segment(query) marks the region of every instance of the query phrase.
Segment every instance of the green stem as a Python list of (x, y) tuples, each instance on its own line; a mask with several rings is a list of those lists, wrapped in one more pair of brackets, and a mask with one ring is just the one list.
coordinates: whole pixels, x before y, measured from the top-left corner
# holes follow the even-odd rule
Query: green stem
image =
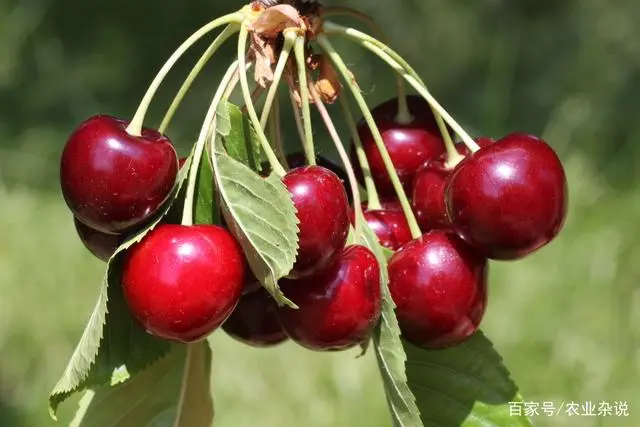
[(339, 34), (355, 41), (362, 46), (371, 51), (387, 63), (424, 97), (434, 110), (436, 117), (439, 115), (445, 120), (462, 139), (465, 144), (472, 152), (478, 151), (479, 147), (475, 142), (467, 133), (451, 116), (439, 103), (428, 90), (425, 84), (417, 73), (398, 53), (382, 42), (364, 33), (354, 29), (345, 27), (331, 22), (324, 22), (323, 27), (327, 34)]
[(234, 61), (226, 72), (217, 89), (208, 110), (199, 134), (199, 136), (194, 148), (193, 156), (190, 167), (185, 200), (189, 202), (185, 204), (181, 223), (184, 225), (193, 225), (193, 209), (197, 176), (208, 136), (216, 115), (217, 109), (219, 105), (224, 98), (224, 94), (233, 77), (234, 73), (238, 68), (238, 61)]
[(274, 142), (275, 149), (281, 163), (286, 170), (289, 170), (289, 167), (283, 142), (283, 138), (281, 126), (281, 121), (280, 106), (278, 102), (273, 105), (273, 111), (269, 118), (269, 123), (271, 128), (271, 132), (270, 134), (271, 138)]
[(302, 118), (304, 129), (303, 147), (306, 155), (308, 164), (312, 166), (316, 164), (311, 117), (309, 98), (309, 91), (306, 84), (307, 80), (307, 73), (305, 57), (305, 37), (298, 37), (296, 40), (294, 50), (297, 65), (299, 90), (302, 106)]
[(177, 50), (173, 53), (160, 70), (148, 88), (132, 120), (126, 130), (130, 135), (137, 136), (141, 135), (144, 120), (146, 113), (153, 98), (159, 87), (164, 80), (171, 69), (186, 51), (199, 40), (206, 35), (220, 26), (233, 23), (240, 24), (243, 19), (243, 14), (236, 12), (216, 19), (202, 27), (194, 33), (185, 41), (179, 46)]
[(261, 126), (265, 127), (278, 90), (279, 85), (291, 51), (292, 50), (298, 36), (295, 31), (284, 31), (284, 44), (279, 57), (274, 74), (274, 78), (269, 88), (260, 120)]
[(418, 225), (405, 192), (403, 188), (389, 154), (384, 144), (382, 137), (369, 108), (357, 85), (353, 80), (346, 65), (325, 35), (320, 34), (317, 38), (318, 43), (326, 53), (330, 57), (352, 93), (370, 129), (377, 147), (380, 153), (407, 220), (413, 237), (416, 238), (420, 237), (422, 233)]
[(237, 52), (240, 71), (240, 83), (245, 104), (250, 119), (256, 131), (259, 141), (273, 172), (282, 177), (286, 173), (276, 156), (270, 145), (263, 129), (252, 101), (246, 71), (246, 59), (245, 54), (249, 30), (246, 25), (243, 25), (240, 31)]
[(349, 127), (356, 150), (357, 157), (363, 174), (368, 201), (367, 210), (374, 210), (381, 209), (381, 204), (375, 185), (368, 160), (358, 133), (355, 121), (351, 112), (348, 100), (344, 97), (340, 97), (341, 104), (346, 122)]
[(226, 42), (231, 36), (239, 31), (239, 26), (236, 24), (229, 24), (218, 36), (202, 55), (185, 80), (179, 90), (167, 111), (158, 130), (161, 134), (165, 132), (172, 120), (179, 106), (195, 80), (208, 62), (213, 56), (224, 42)]
[(353, 200), (353, 204), (355, 215), (355, 236), (361, 236), (362, 225), (365, 221), (360, 199), (359, 188), (357, 180), (351, 162), (332, 120), (321, 98), (313, 86), (309, 85), (310, 94), (319, 113), (332, 139), (345, 168), (348, 177), (352, 192)]

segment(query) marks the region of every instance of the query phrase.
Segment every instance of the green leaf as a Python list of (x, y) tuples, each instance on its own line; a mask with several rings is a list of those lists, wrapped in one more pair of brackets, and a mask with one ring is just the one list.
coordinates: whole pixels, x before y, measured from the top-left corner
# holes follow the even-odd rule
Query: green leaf
[(374, 331), (373, 340), (376, 357), (383, 382), (388, 403), (392, 417), (393, 425), (397, 427), (422, 427), (420, 412), (416, 403), (416, 399), (408, 385), (404, 365), (406, 358), (400, 336), (400, 330), (394, 313), (395, 305), (388, 290), (387, 259), (384, 248), (380, 245), (374, 233), (367, 225), (363, 223), (361, 242), (372, 250), (380, 265), (381, 273), (381, 291), (382, 297), (381, 318), (379, 323)]
[(213, 402), (210, 393), (211, 359), (211, 351), (206, 341), (188, 345), (173, 345), (170, 353), (126, 383), (113, 386), (105, 386), (87, 391), (80, 403), (71, 427), (211, 427), (214, 415)]
[(219, 134), (228, 155), (232, 158), (246, 165), (254, 171), (260, 171), (262, 158), (261, 155), (261, 148), (255, 128), (242, 112), (236, 105), (227, 102), (221, 104), (216, 113), (218, 122)]
[(533, 425), (526, 416), (512, 416), (510, 412), (510, 402), (523, 402), (516, 386), (511, 379), (502, 359), (491, 343), (482, 333), (478, 332), (468, 341), (458, 346), (442, 350), (424, 350), (404, 341), (404, 348), (407, 358), (406, 364), (408, 383), (415, 396), (422, 415), (424, 425), (439, 426), (458, 426), (473, 427), (477, 426), (516, 427)]
[[(144, 229), (138, 232), (119, 247), (115, 254), (109, 261), (96, 304), (79, 342), (71, 357), (65, 370), (49, 396), (49, 413), (55, 419), (58, 406), (72, 394), (87, 388), (108, 384), (116, 384), (125, 381), (169, 351), (169, 344), (151, 336), (134, 320), (126, 306), (120, 284), (123, 256), (126, 250), (139, 241), (167, 215), (174, 205), (181, 205), (183, 194), (182, 187), (190, 168), (185, 166), (180, 171), (174, 189), (168, 201), (160, 210), (156, 218)], [(186, 163), (190, 164), (191, 158)]]
[[(216, 125), (216, 131), (211, 149), (211, 154), (216, 183), (221, 200), (223, 215), (231, 230), (242, 246), (253, 273), (280, 305), (287, 305), (298, 308), (285, 297), (278, 286), (278, 281), (290, 272), (295, 262), (298, 246), (297, 236), (298, 230), (296, 212), (290, 194), (279, 177), (273, 174), (264, 179), (247, 166), (228, 155), (223, 144), (224, 137), (227, 147), (245, 144), (245, 141), (232, 139), (230, 130), (223, 122), (223, 126)], [(223, 118), (226, 114), (223, 107), (218, 110)]]
[(220, 220), (218, 207), (215, 198), (215, 193), (213, 182), (213, 172), (211, 162), (209, 156), (203, 155), (200, 164), (195, 191), (194, 224), (219, 224)]

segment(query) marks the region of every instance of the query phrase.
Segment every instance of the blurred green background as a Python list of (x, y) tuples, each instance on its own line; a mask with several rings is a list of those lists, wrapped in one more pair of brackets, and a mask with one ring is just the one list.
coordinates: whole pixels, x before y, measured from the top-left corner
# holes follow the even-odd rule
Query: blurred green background
[[(505, 359), (526, 400), (540, 402), (627, 401), (629, 418), (537, 417), (534, 421), (541, 426), (640, 426), (640, 264), (632, 260), (640, 258), (640, 192), (636, 183), (640, 174), (640, 25), (640, 2), (499, 0), (481, 2), (432, 0), (325, 2), (345, 4), (371, 14), (384, 27), (393, 46), (415, 66), (438, 98), (470, 131), (497, 137), (516, 130), (542, 135), (562, 156), (570, 182), (570, 213), (564, 232), (555, 242), (523, 262), (492, 264), (490, 305), (483, 327)], [(58, 191), (58, 157), (69, 132), (86, 117), (102, 112), (130, 118), (153, 75), (180, 41), (209, 19), (239, 7), (241, 3), (194, 0), (187, 2), (39, 0), (0, 0), (0, 297), (0, 427), (50, 426), (45, 400), (72, 351), (93, 306), (104, 266), (85, 251), (75, 234), (71, 218)], [(269, 351), (248, 349), (218, 333), (214, 376), (219, 426), (389, 426), (389, 420), (372, 355), (356, 360), (355, 353), (315, 354), (287, 345)], [(234, 48), (230, 47), (217, 56), (181, 108), (169, 133), (184, 153), (197, 134), (210, 95)], [(364, 52), (345, 43), (337, 43), (373, 104), (394, 95), (391, 74)], [(173, 72), (154, 104), (148, 124), (154, 126), (203, 46), (199, 45)], [(66, 425), (76, 403), (65, 404), (59, 425)], [(290, 123), (286, 123), (290, 142), (296, 140)]]

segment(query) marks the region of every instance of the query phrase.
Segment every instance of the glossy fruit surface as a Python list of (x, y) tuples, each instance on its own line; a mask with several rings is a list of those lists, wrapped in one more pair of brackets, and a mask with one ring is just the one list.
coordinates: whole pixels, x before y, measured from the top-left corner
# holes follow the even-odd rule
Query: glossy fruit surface
[[(423, 232), (451, 227), (451, 223), (446, 213), (444, 197), (444, 192), (448, 179), (454, 168), (446, 165), (447, 155), (444, 153), (437, 158), (430, 160), (420, 167), (415, 175), (414, 181), (413, 192), (411, 196), (412, 206), (414, 212), (417, 220)], [(487, 137), (479, 137), (474, 140), (481, 147), (489, 145), (496, 141)], [(470, 152), (463, 143), (456, 143), (456, 149), (459, 154), (467, 156)]]
[(204, 338), (220, 325), (229, 315), (236, 305), (242, 292), (245, 276), (245, 258), (239, 245), (232, 235), (221, 227), (210, 225), (187, 226), (163, 224), (149, 232), (140, 243), (132, 247), (125, 258), (122, 281), (125, 299), (134, 317), (152, 334), (158, 337), (177, 342), (193, 342)]
[[(391, 100), (373, 109), (372, 113), (381, 134), (384, 143), (401, 182), (406, 191), (410, 194), (415, 172), (422, 164), (431, 159), (437, 157), (444, 152), (444, 144), (430, 108), (422, 98), (410, 95), (407, 99), (413, 119), (409, 124), (399, 124), (395, 119), (397, 112), (397, 99)], [(367, 123), (363, 120), (358, 125), (358, 133), (362, 142), (377, 189), (381, 197), (395, 196), (395, 192), (380, 153)], [(358, 176), (362, 183), (362, 172), (359, 166), (354, 145), (352, 143), (351, 152), (351, 158)]]
[(257, 347), (270, 347), (286, 341), (288, 337), (282, 328), (276, 315), (277, 304), (264, 288), (260, 288), (242, 296), (238, 304), (232, 313), (224, 323), (221, 328), (233, 338), (250, 346)]
[(124, 237), (119, 234), (111, 234), (100, 232), (85, 225), (75, 218), (74, 219), (74, 223), (78, 236), (84, 245), (94, 256), (106, 263), (123, 241)]
[[(412, 240), (411, 232), (407, 221), (402, 211), (381, 209), (379, 210), (364, 210), (364, 216), (367, 223), (371, 229), (376, 235), (381, 245), (391, 250), (395, 250), (406, 243)], [(351, 221), (355, 226), (355, 215), (352, 209), (351, 214)]]
[(375, 257), (370, 250), (362, 246), (351, 246), (343, 250), (338, 260), (328, 268), (315, 276), (296, 281), (284, 280), (280, 282), (284, 294), (292, 301), (299, 306), (299, 310), (283, 307), (278, 309), (278, 315), (285, 332), (297, 343), (307, 348), (320, 351), (343, 350), (359, 344), (367, 337), (379, 318), (381, 305), (380, 282), (380, 267)]
[(397, 307), (396, 313), (403, 336), (415, 345), (428, 348), (444, 348), (464, 342), (477, 330), (485, 310), (487, 295), (486, 283), (488, 268), (486, 258), (476, 253), (452, 231), (437, 230), (426, 234), (404, 246), (391, 257), (388, 267), (390, 292)]
[(168, 138), (151, 129), (144, 129), (141, 137), (131, 136), (125, 130), (129, 122), (109, 116), (94, 116), (81, 124), (68, 139), (61, 157), (60, 174), (62, 192), (70, 209), (79, 220), (94, 229), (112, 233), (130, 229), (148, 219), (168, 197), (174, 185), (178, 168), (178, 159), (174, 148)]
[(478, 151), (457, 166), (450, 178), (445, 193), (447, 212), (456, 230), (469, 244), (492, 259), (507, 260), (522, 258), (547, 244), (558, 234), (564, 223), (566, 215), (568, 194), (566, 177), (561, 163), (555, 152), (543, 141), (530, 135), (512, 134)]
[(325, 268), (338, 257), (345, 245), (349, 228), (349, 210), (346, 192), (338, 176), (329, 170), (319, 166), (307, 166), (290, 170), (284, 177), (283, 181), (290, 193), (297, 212), (299, 232), (299, 247), (297, 259), (290, 277), (297, 278), (311, 275)]

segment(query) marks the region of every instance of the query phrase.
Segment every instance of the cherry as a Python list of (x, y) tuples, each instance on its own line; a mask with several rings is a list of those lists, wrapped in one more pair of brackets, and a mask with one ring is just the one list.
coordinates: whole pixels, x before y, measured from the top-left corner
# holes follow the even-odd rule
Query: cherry
[(229, 335), (235, 339), (248, 345), (255, 347), (269, 347), (286, 341), (288, 337), (282, 328), (276, 315), (277, 304), (263, 287), (257, 290), (249, 293), (242, 296), (238, 304), (232, 313), (222, 326), (222, 329)]
[(186, 157), (180, 157), (178, 161), (178, 167), (179, 169), (183, 167), (187, 159)]
[(79, 220), (94, 229), (104, 232), (116, 233), (131, 229), (149, 218), (168, 197), (174, 185), (178, 168), (178, 159), (174, 148), (168, 138), (151, 129), (143, 129), (141, 137), (129, 135), (125, 130), (129, 122), (109, 116), (102, 115), (92, 117), (79, 126), (70, 137), (62, 153), (60, 173), (62, 192), (70, 209)]
[[(381, 209), (379, 210), (363, 210), (364, 218), (369, 226), (376, 235), (381, 245), (389, 249), (396, 250), (406, 243), (412, 240), (411, 232), (407, 220), (402, 211)], [(355, 214), (352, 208), (351, 213), (351, 222), (355, 225)]]
[(297, 211), (299, 234), (298, 232), (299, 246), (298, 255), (290, 277), (297, 278), (308, 276), (327, 267), (338, 255), (345, 246), (349, 228), (349, 218), (347, 194), (338, 176), (329, 170), (319, 166), (306, 166), (293, 169), (284, 176), (283, 181), (291, 194), (294, 205)]
[(511, 260), (524, 257), (549, 243), (561, 230), (566, 216), (568, 192), (566, 178), (561, 162), (552, 148), (539, 138), (523, 134), (512, 134), (492, 144), (482, 148), (457, 166), (450, 178), (445, 191), (446, 209), (455, 229), (462, 238), (489, 258), (501, 260)]
[(396, 306), (396, 313), (403, 336), (413, 344), (428, 348), (443, 348), (458, 344), (466, 340), (476, 331), (485, 311), (486, 301), (486, 282), (488, 267), (486, 258), (478, 254), (452, 231), (438, 230), (428, 233), (400, 248), (391, 258), (388, 265), (389, 279), (389, 289)]
[[(442, 155), (427, 162), (419, 168), (415, 175), (412, 198), (412, 207), (421, 229), (425, 232), (435, 229), (447, 228), (451, 227), (451, 223), (446, 213), (446, 209), (444, 199), (444, 192), (447, 181), (453, 169), (446, 166), (446, 162), (447, 156), (444, 152)], [(486, 137), (480, 137), (475, 140), (478, 145), (482, 147), (492, 144), (495, 141)], [(455, 145), (458, 153), (464, 155), (471, 154), (464, 144), (459, 143)]]
[(380, 280), (379, 264), (371, 251), (363, 246), (356, 245), (345, 248), (336, 262), (316, 275), (299, 281), (285, 280), (280, 281), (281, 289), (288, 298), (299, 306), (298, 310), (282, 307), (277, 311), (282, 327), (292, 340), (309, 349), (320, 351), (344, 350), (359, 344), (367, 337), (379, 318), (381, 305)]
[(200, 340), (212, 332), (229, 316), (241, 296), (245, 275), (245, 259), (240, 246), (230, 233), (221, 227), (213, 225), (200, 225), (190, 226), (163, 224), (149, 232), (140, 243), (133, 246), (126, 255), (124, 262), (122, 282), (125, 299), (133, 315), (151, 334), (164, 339), (180, 342), (191, 342)]
[(74, 223), (78, 236), (86, 248), (97, 258), (105, 262), (109, 261), (110, 257), (114, 254), (117, 248), (123, 243), (124, 237), (119, 234), (112, 234), (104, 233), (87, 226), (79, 221), (77, 218), (74, 218)]
[[(425, 162), (440, 155), (444, 152), (444, 144), (433, 115), (428, 103), (418, 96), (408, 96), (407, 101), (413, 120), (407, 124), (401, 124), (396, 121), (397, 107), (397, 99), (393, 99), (382, 104), (371, 111), (401, 182), (407, 193), (411, 193), (412, 185), (415, 172)], [(366, 122), (362, 120), (358, 125), (358, 133), (368, 160), (371, 171), (377, 190), (382, 197), (394, 196), (395, 192), (383, 161), (372, 134)], [(355, 145), (351, 146), (351, 158), (360, 181), (363, 182), (361, 169), (357, 160)]]

